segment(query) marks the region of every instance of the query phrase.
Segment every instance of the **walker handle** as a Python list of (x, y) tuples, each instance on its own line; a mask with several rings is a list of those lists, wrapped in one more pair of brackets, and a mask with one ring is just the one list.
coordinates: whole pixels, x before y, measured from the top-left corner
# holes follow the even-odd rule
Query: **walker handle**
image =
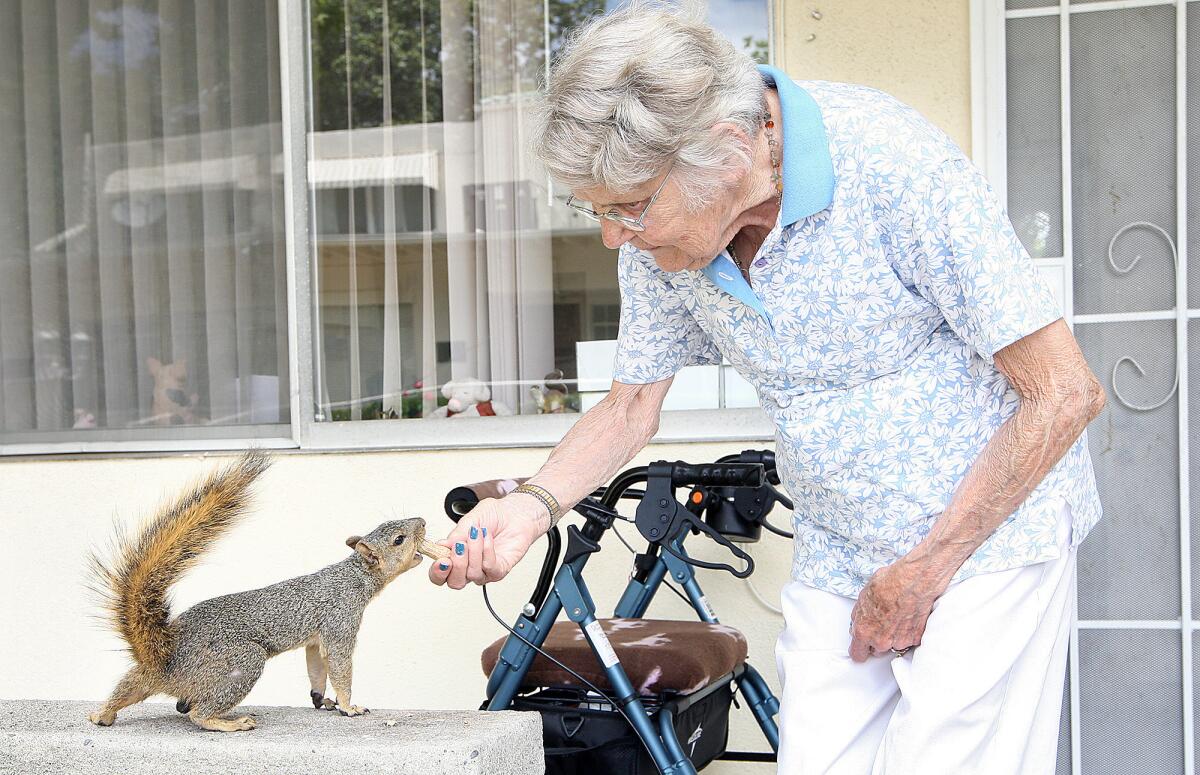
[[(761, 487), (765, 478), (764, 466), (760, 463), (724, 463), (697, 465), (688, 464), (680, 461), (671, 464), (671, 482), (672, 486), (735, 487)], [(655, 473), (654, 467), (663, 464), (657, 463), (651, 465), (651, 476)]]
[(482, 500), (489, 498), (502, 498), (528, 479), (524, 478), (494, 479), (467, 485), (462, 485), (452, 488), (447, 494), (444, 501), (444, 509), (448, 517), (456, 523)]

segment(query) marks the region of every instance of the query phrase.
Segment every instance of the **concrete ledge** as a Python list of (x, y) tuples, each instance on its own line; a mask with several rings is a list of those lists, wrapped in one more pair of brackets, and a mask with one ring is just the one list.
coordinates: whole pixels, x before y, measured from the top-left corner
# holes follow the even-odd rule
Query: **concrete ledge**
[(233, 714), (256, 716), (260, 726), (248, 732), (218, 733), (201, 730), (167, 704), (145, 703), (123, 710), (112, 727), (100, 728), (85, 719), (100, 702), (0, 701), (0, 773), (69, 773), (82, 775), (160, 773), (280, 773), (335, 772), (387, 773), (391, 775), (437, 775), (454, 772), (475, 775), (535, 774), (544, 772), (541, 721), (537, 713), (462, 711), (376, 711), (355, 719), (309, 708), (267, 707), (238, 707)]

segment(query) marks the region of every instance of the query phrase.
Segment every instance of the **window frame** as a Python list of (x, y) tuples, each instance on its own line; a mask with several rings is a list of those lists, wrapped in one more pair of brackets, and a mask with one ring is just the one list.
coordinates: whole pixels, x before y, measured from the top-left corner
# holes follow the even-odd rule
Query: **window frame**
[[(315, 255), (311, 241), (315, 227), (307, 178), (312, 85), (306, 38), (310, 20), (308, 2), (278, 0), (284, 205), (283, 225), (288, 309), (289, 423), (186, 430), (185, 438), (81, 439), (0, 443), (0, 456), (195, 452), (253, 447), (320, 451), (353, 450), (553, 447), (583, 414), (529, 415), (490, 418), (485, 422), (408, 419), (402, 420), (317, 421), (315, 395)], [(651, 443), (723, 441), (767, 441), (774, 438), (774, 426), (759, 407), (663, 411), (658, 432)], [(781, 48), (778, 0), (767, 0), (768, 60), (773, 63)]]
[[(1005, 0), (969, 0), (969, 30), (972, 160), (985, 174), (1001, 202), (1007, 203), (1008, 164), (1007, 159), (1006, 38), (1005, 32), (1008, 15)], [(1037, 266), (1055, 276), (1059, 288), (1067, 289), (1063, 296), (1064, 319), (1071, 325), (1073, 318), (1073, 265), (1067, 256), (1032, 259)], [(1064, 13), (1059, 4), (1047, 0), (1047, 8), (1053, 7), (1055, 14)]]

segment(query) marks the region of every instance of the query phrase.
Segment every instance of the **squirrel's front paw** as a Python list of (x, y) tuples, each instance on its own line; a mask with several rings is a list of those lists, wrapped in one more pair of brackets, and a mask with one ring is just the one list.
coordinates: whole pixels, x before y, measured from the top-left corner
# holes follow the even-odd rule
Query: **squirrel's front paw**
[(93, 723), (100, 726), (112, 726), (115, 717), (107, 716), (102, 712), (97, 711), (88, 715), (88, 720)]
[(358, 716), (370, 713), (369, 709), (354, 705), (351, 705), (345, 708), (340, 707), (338, 708), (339, 712), (342, 716), (349, 716), (351, 717)]

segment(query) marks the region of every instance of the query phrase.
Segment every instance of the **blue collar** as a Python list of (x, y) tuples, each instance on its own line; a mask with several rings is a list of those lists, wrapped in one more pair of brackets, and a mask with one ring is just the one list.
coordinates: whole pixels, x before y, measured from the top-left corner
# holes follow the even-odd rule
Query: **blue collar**
[(780, 70), (760, 64), (759, 69), (768, 85), (775, 85), (781, 102), (783, 147), (782, 171), (784, 187), (779, 221), (784, 227), (828, 208), (832, 202), (835, 181), (828, 139), (818, 105), (808, 93)]
[[(780, 213), (780, 224), (787, 226), (824, 210), (832, 203), (835, 181), (828, 140), (819, 107), (812, 97), (780, 70), (767, 66), (758, 66), (765, 81), (776, 88), (781, 102), (784, 153), (782, 161), (783, 191)], [(746, 282), (728, 255), (724, 251), (701, 270), (716, 286), (756, 311), (770, 324), (771, 318), (762, 301)]]
[(705, 275), (719, 288), (758, 312), (769, 324), (771, 317), (762, 301), (745, 280), (736, 266), (727, 253), (723, 251), (712, 261), (699, 270)]

